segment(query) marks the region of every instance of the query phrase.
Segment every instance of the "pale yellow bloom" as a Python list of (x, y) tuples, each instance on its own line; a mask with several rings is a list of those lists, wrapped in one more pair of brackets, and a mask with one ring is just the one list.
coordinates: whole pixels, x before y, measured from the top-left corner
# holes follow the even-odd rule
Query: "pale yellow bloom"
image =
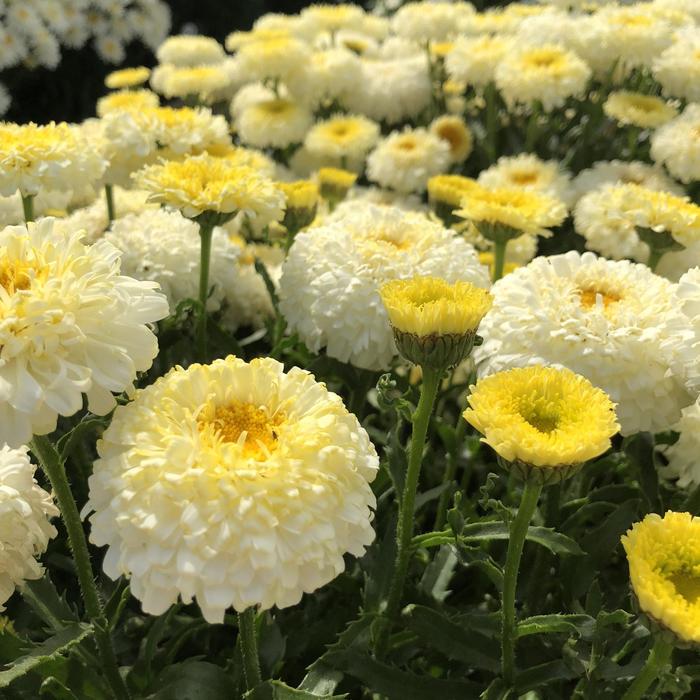
[(643, 128), (655, 128), (666, 123), (677, 116), (677, 109), (661, 98), (628, 91), (618, 91), (610, 93), (603, 107), (604, 113), (623, 125), (631, 125)]
[(105, 79), (105, 86), (111, 89), (117, 89), (133, 87), (144, 84), (148, 79), (150, 75), (150, 69), (140, 65), (139, 67), (129, 68), (114, 71), (108, 74)]

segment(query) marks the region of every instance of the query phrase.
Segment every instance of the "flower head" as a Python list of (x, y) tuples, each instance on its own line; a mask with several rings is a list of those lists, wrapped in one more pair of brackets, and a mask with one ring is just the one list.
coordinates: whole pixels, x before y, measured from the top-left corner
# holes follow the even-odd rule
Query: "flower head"
[(248, 145), (263, 148), (284, 148), (292, 144), (300, 143), (313, 123), (313, 115), (307, 108), (289, 99), (283, 98), (272, 98), (255, 102), (244, 108), (236, 118), (235, 125), (242, 142)]
[(617, 91), (609, 94), (603, 106), (604, 113), (614, 119), (620, 124), (636, 126), (642, 128), (655, 128), (673, 119), (677, 114), (677, 109), (661, 98), (628, 91)]
[(151, 85), (158, 92), (168, 98), (186, 98), (194, 95), (202, 102), (210, 103), (214, 102), (224, 93), (231, 83), (231, 78), (225, 69), (223, 64), (187, 66), (180, 66), (165, 64), (155, 69), (151, 78)]
[(316, 215), (319, 198), (319, 187), (315, 182), (305, 180), (288, 183), (279, 183), (278, 187), (284, 195), (286, 201), (285, 216), (282, 223), (290, 233), (294, 234), (312, 223)]
[(121, 111), (131, 111), (138, 112), (144, 109), (149, 109), (158, 107), (159, 103), (159, 99), (157, 94), (149, 90), (142, 89), (140, 90), (122, 90), (111, 93), (102, 98), (98, 99), (96, 109), (98, 116), (103, 117), (110, 112)]
[(658, 165), (665, 165), (671, 175), (685, 183), (700, 180), (700, 104), (689, 104), (680, 115), (658, 128), (651, 138), (651, 157)]
[(91, 411), (101, 414), (109, 412), (115, 403), (112, 393), (120, 393), (131, 387), (137, 372), (148, 370), (157, 352), (157, 340), (148, 325), (168, 315), (168, 303), (154, 283), (138, 281), (120, 274), (119, 251), (102, 240), (89, 247), (83, 243), (81, 231), (65, 233), (49, 218), (28, 226), (7, 227), (0, 232), (0, 442), (15, 446), (28, 442), (33, 434), (48, 434), (56, 428), (57, 415), (70, 416), (82, 408), (85, 393)]
[(306, 136), (305, 143), (306, 148), (314, 155), (331, 162), (339, 165), (344, 162), (348, 164), (356, 164), (361, 168), (367, 154), (377, 143), (380, 133), (379, 126), (374, 122), (366, 117), (351, 115), (334, 115), (328, 119), (319, 122), (311, 128)]
[(208, 622), (221, 622), (229, 605), (240, 611), (256, 604), (263, 608), (294, 606), (305, 592), (312, 592), (345, 570), (344, 554), (362, 555), (374, 538), (371, 522), (375, 500), (370, 485), (378, 469), (378, 457), (365, 431), (336, 395), (298, 367), (286, 373), (279, 362), (265, 357), (247, 362), (230, 356), (209, 365), (191, 365), (186, 371), (179, 367), (137, 394), (133, 402), (118, 409), (98, 446), (99, 457), (90, 480), (91, 542), (109, 547), (103, 565), (108, 576), (130, 575), (131, 590), (149, 614), (161, 614), (180, 596), (186, 603), (195, 598)]
[(233, 165), (224, 158), (218, 158), (205, 154), (188, 157), (181, 161), (168, 161), (147, 167), (134, 175), (137, 186), (151, 192), (149, 200), (167, 204), (181, 210), (185, 216), (193, 219), (204, 212), (233, 215), (238, 212), (244, 212), (253, 218), (259, 216), (267, 220), (280, 220), (285, 198), (271, 181), (251, 168)]
[(635, 523), (621, 539), (628, 559), (631, 585), (641, 610), (655, 623), (674, 634), (681, 643), (700, 644), (700, 518), (684, 513), (668, 511), (663, 517), (655, 513), (647, 515), (643, 521)]
[(606, 394), (583, 377), (569, 370), (550, 367), (534, 366), (503, 371), (480, 380), (472, 388), (468, 398), (469, 406), (463, 417), (483, 435), (482, 441), (490, 445), (503, 460), (523, 466), (527, 471), (537, 469), (542, 471), (537, 476), (546, 480), (562, 476), (558, 471), (577, 467), (605, 452), (610, 446), (610, 438), (620, 430), (615, 417), (614, 405)]
[(343, 169), (326, 167), (319, 169), (316, 175), (318, 182), (321, 196), (333, 204), (343, 200), (356, 181), (358, 176), (354, 173)]
[(144, 84), (148, 79), (151, 72), (149, 68), (142, 66), (132, 68), (128, 68), (115, 71), (108, 74), (105, 79), (105, 87), (112, 89), (118, 89), (135, 87)]
[(444, 115), (434, 120), (430, 125), (430, 131), (448, 144), (452, 161), (456, 163), (460, 163), (467, 159), (471, 152), (473, 147), (473, 136), (470, 129), (465, 122), (460, 116), (452, 115)]
[(161, 64), (172, 64), (178, 66), (191, 66), (220, 63), (224, 60), (225, 54), (222, 46), (213, 38), (200, 35), (177, 35), (168, 37), (158, 48), (157, 57)]
[(458, 281), (452, 284), (435, 277), (416, 277), (406, 280), (394, 280), (381, 285), (379, 292), (393, 330), (397, 346), (404, 357), (415, 364), (443, 369), (456, 365), (470, 353), (474, 343), (478, 325), (490, 307), (491, 299), (487, 291), (468, 282)]

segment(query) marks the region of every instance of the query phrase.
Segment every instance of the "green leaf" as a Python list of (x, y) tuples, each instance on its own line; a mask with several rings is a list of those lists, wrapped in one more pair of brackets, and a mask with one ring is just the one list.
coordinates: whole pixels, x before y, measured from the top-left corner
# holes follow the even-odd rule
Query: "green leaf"
[(413, 537), (411, 545), (415, 548), (427, 548), (438, 547), (447, 544), (454, 544), (455, 540), (455, 537), (451, 531), (442, 531), (440, 532), (431, 532), (418, 535)]
[(275, 285), (270, 276), (264, 263), (260, 259), (256, 258), (254, 262), (254, 267), (256, 271), (262, 278), (269, 295), (276, 313), (279, 305), (279, 300)]
[(344, 695), (316, 694), (305, 690), (292, 688), (280, 681), (276, 680), (268, 680), (263, 683), (244, 695), (245, 700), (316, 700), (319, 698), (323, 698), (327, 700), (340, 700), (348, 696)]
[[(567, 554), (580, 555), (585, 554), (578, 544), (570, 538), (550, 528), (530, 526), (527, 533), (526, 539), (546, 547), (555, 554)], [(467, 542), (471, 542), (495, 540), (507, 540), (509, 536), (509, 528), (505, 523), (493, 521), (466, 524), (460, 538)]]
[(639, 482), (651, 512), (663, 513), (663, 505), (659, 489), (659, 481), (657, 468), (655, 462), (655, 450), (654, 437), (651, 433), (645, 432), (636, 434), (626, 439), (624, 443), (625, 452), (637, 470)]
[(425, 606), (411, 605), (404, 611), (403, 618), (406, 626), (425, 642), (429, 647), (438, 651), (450, 659), (459, 661), (470, 667), (498, 672), (500, 665), (500, 646), (496, 641), (456, 623), (441, 613)]
[(168, 668), (158, 676), (156, 682), (160, 689), (154, 694), (148, 697), (152, 700), (200, 700), (204, 697), (208, 700), (229, 700), (235, 696), (235, 685), (232, 678), (223, 668), (207, 662), (194, 660), (182, 663)]
[(70, 606), (64, 596), (59, 594), (50, 577), (48, 572), (40, 579), (25, 582), (20, 590), (22, 597), (42, 620), (54, 631), (59, 631), (69, 624), (78, 620), (77, 614)]
[(515, 683), (517, 689), (520, 694), (539, 688), (552, 682), (575, 679), (580, 675), (569, 667), (561, 660), (554, 660), (528, 669), (518, 674)]
[(347, 649), (329, 654), (327, 659), (333, 666), (358, 679), (372, 692), (382, 694), (397, 700), (460, 700), (476, 700), (481, 692), (482, 686), (468, 681), (458, 680), (445, 680), (423, 675), (414, 674), (378, 661), (367, 654), (353, 649)]
[(76, 426), (62, 436), (57, 443), (56, 447), (63, 461), (67, 460), (73, 453), (79, 443), (87, 438), (94, 430), (105, 427), (109, 421), (108, 417), (102, 416), (97, 416), (87, 413)]
[(47, 697), (53, 700), (80, 700), (76, 695), (55, 677), (47, 677), (42, 683), (40, 689), (40, 695), (43, 697)]
[(515, 635), (519, 638), (535, 634), (558, 633), (571, 633), (590, 638), (594, 631), (596, 622), (591, 616), (583, 614), (549, 614), (535, 616), (525, 619), (518, 623)]
[(0, 688), (4, 688), (18, 678), (35, 669), (40, 665), (67, 653), (78, 644), (92, 634), (92, 626), (84, 623), (72, 623), (33, 649), (27, 654), (15, 660), (11, 666), (0, 672)]
[(439, 602), (443, 602), (450, 594), (449, 587), (450, 582), (454, 574), (458, 559), (453, 547), (449, 545), (443, 545), (434, 558), (428, 565), (425, 570), (419, 584), (419, 589), (426, 593), (430, 597)]

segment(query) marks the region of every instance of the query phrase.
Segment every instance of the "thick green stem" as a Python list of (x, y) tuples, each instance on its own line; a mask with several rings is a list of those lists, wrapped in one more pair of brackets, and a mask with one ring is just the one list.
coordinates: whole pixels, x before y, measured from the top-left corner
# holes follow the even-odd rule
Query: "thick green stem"
[(494, 164), (497, 158), (498, 117), (497, 92), (495, 85), (492, 81), (486, 86), (484, 94), (486, 102), (486, 148), (489, 164)]
[(411, 542), (413, 535), (415, 501), (429, 421), (438, 391), (442, 372), (423, 367), (423, 378), (419, 402), (412, 419), (412, 434), (408, 464), (402, 498), (399, 503), (399, 513), (396, 534), (396, 555), (391, 585), (388, 596), (385, 614), (388, 622), (384, 624), (376, 639), (376, 653), (379, 657), (385, 652), (391, 625), (398, 615), (411, 555)]
[(493, 249), (494, 257), (492, 276), (492, 281), (495, 282), (502, 278), (505, 265), (505, 258), (507, 245), (508, 241), (494, 241), (494, 245)]
[(262, 682), (259, 660), (255, 622), (256, 613), (254, 608), (250, 607), (243, 612), (238, 614), (239, 631), (244, 668), (244, 672), (247, 690), (251, 690)]
[(539, 134), (539, 120), (541, 108), (539, 102), (535, 102), (532, 106), (532, 111), (527, 126), (524, 148), (526, 153), (534, 152)]
[(109, 184), (105, 184), (105, 194), (106, 204), (108, 219), (108, 229), (110, 228), (112, 223), (116, 217), (115, 212), (114, 198), (113, 185)]
[(35, 195), (21, 195), (24, 217), (26, 223), (34, 221), (34, 199)]
[(204, 364), (207, 360), (207, 304), (209, 293), (209, 275), (213, 229), (213, 225), (209, 223), (200, 222), (200, 272), (199, 291), (200, 313), (198, 321), (196, 339), (198, 360)]
[(660, 260), (666, 251), (652, 248), (650, 251), (649, 257), (647, 261), (647, 265), (653, 273), (654, 272)]
[(502, 604), (502, 675), (507, 684), (512, 685), (515, 672), (515, 653), (516, 627), (515, 600), (519, 568), (524, 544), (530, 522), (535, 511), (542, 488), (539, 484), (527, 480), (524, 486), (516, 518), (511, 522), (503, 585)]
[[(444, 475), (443, 484), (451, 484), (455, 477), (457, 470), (459, 454), (460, 454), (466, 431), (467, 424), (460, 412), (458, 419), (458, 423), (455, 434), (456, 447), (448, 454), (447, 467)], [(433, 530), (440, 531), (444, 528), (451, 492), (450, 486), (446, 486), (440, 496), (438, 504), (436, 518)]]
[(71, 490), (61, 458), (51, 441), (46, 436), (35, 436), (31, 443), (31, 449), (49, 479), (65, 525), (87, 614), (93, 626), (95, 638), (99, 650), (104, 673), (114, 696), (119, 700), (129, 700), (129, 693), (119, 671), (106, 620), (94, 578), (86, 539), (78, 509)]
[(653, 682), (654, 680), (658, 678), (664, 666), (670, 662), (672, 654), (673, 648), (670, 644), (663, 639), (661, 635), (657, 635), (645, 665), (622, 697), (622, 700), (640, 700)]

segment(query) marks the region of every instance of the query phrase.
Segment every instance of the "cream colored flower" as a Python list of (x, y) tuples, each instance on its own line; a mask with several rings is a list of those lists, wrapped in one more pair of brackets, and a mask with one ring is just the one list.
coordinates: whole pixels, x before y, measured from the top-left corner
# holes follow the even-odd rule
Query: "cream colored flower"
[(653, 61), (653, 76), (661, 84), (664, 94), (674, 97), (683, 98), (691, 102), (700, 101), (700, 34), (695, 27), (692, 31), (679, 32), (674, 38), (674, 42)]
[(700, 104), (689, 104), (681, 115), (665, 124), (655, 131), (651, 139), (651, 157), (658, 165), (664, 165), (672, 175), (683, 182), (687, 183), (700, 179)]
[(470, 129), (462, 117), (455, 115), (444, 115), (433, 120), (429, 127), (430, 132), (436, 135), (448, 145), (450, 150), (451, 159), (453, 163), (460, 163), (466, 160), (472, 152), (473, 144), (473, 136)]
[(283, 365), (268, 357), (247, 362), (230, 356), (209, 365), (194, 364), (185, 370), (178, 367), (138, 394), (132, 403), (118, 408), (98, 447), (99, 456), (90, 479), (90, 497), (84, 512), (91, 512), (91, 542), (108, 547), (103, 566), (109, 577), (129, 576), (132, 594), (141, 601), (145, 613), (162, 614), (180, 597), (186, 603), (195, 598), (207, 622), (222, 623), (227, 609), (288, 607), (333, 579), (345, 569), (344, 555), (361, 556), (374, 538), (371, 522), (376, 501), (369, 485), (378, 471), (378, 457), (365, 431), (337, 396), (299, 367), (285, 373)]
[(44, 570), (35, 558), (46, 550), (49, 541), (58, 533), (49, 520), (59, 514), (51, 495), (41, 488), (34, 477), (35, 468), (29, 461), (26, 447), (11, 449), (4, 445), (0, 449), (0, 610), (4, 610), (4, 604), (23, 581), (41, 578)]
[(230, 74), (224, 69), (224, 63), (210, 65), (182, 66), (163, 64), (155, 68), (151, 77), (151, 85), (154, 90), (168, 98), (186, 98), (195, 97), (202, 102), (209, 103), (215, 102), (220, 94), (226, 91), (231, 83)]
[(459, 1), (457, 2), (408, 2), (402, 5), (393, 16), (391, 26), (396, 34), (421, 42), (430, 41), (442, 41), (458, 32), (461, 23), (467, 18), (474, 14), (474, 7), (468, 2)]
[(157, 54), (158, 61), (162, 64), (171, 64), (183, 67), (217, 64), (224, 60), (225, 54), (222, 46), (214, 38), (198, 35), (179, 35), (169, 37), (158, 47)]
[(370, 119), (360, 116), (337, 114), (325, 120), (317, 122), (309, 131), (304, 142), (306, 149), (315, 157), (328, 164), (351, 166), (361, 169), (368, 152), (374, 147), (379, 139), (380, 131), (379, 126)]
[(445, 63), (448, 74), (452, 80), (482, 87), (494, 81), (496, 68), (502, 58), (514, 48), (513, 40), (507, 36), (485, 34), (477, 37), (461, 37), (456, 40), (453, 48), (446, 58)]
[(70, 416), (83, 408), (83, 395), (87, 396), (90, 410), (101, 415), (108, 412), (116, 405), (112, 393), (120, 393), (130, 388), (138, 372), (149, 369), (158, 351), (156, 338), (148, 326), (168, 314), (167, 301), (152, 283), (140, 282), (120, 274), (119, 252), (105, 241), (88, 247), (81, 242), (82, 232), (62, 233), (50, 218), (28, 226), (7, 227), (0, 232), (0, 381), (0, 441), (14, 447), (28, 442), (33, 434), (46, 435), (56, 429), (57, 415)]
[(241, 111), (234, 122), (242, 143), (261, 148), (284, 148), (292, 144), (300, 143), (313, 123), (313, 115), (307, 108), (291, 100), (282, 98), (274, 98), (253, 103)]
[(614, 119), (620, 124), (636, 126), (642, 128), (655, 128), (661, 126), (677, 116), (677, 110), (663, 99), (656, 97), (628, 91), (617, 91), (610, 93), (603, 106), (604, 113)]

